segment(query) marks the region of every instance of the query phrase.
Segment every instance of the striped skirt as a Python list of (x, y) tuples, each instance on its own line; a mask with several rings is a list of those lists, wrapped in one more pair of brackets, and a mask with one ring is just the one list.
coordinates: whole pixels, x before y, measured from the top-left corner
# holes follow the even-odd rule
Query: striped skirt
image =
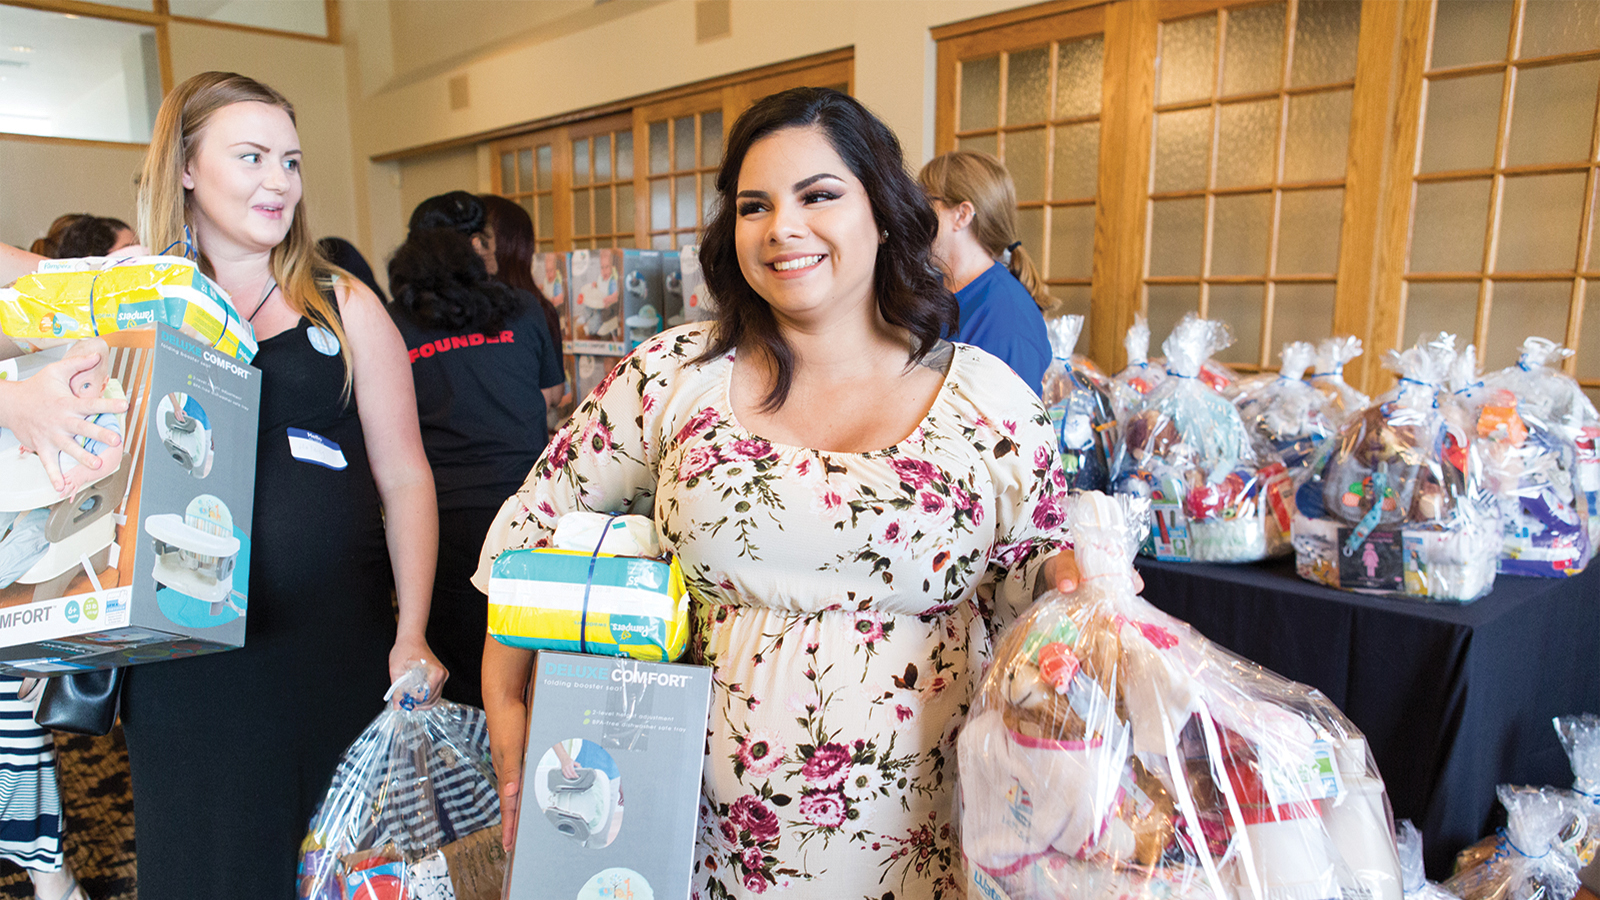
[(62, 810), (57, 783), (54, 740), (51, 732), (37, 725), (33, 718), (33, 704), (18, 699), (19, 679), (0, 678), (0, 856), (29, 869), (55, 871), (63, 866), (61, 843)]

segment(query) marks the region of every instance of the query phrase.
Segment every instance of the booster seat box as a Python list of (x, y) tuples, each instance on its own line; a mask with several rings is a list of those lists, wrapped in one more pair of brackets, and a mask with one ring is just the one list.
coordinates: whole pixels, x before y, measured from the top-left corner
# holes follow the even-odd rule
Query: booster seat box
[(710, 668), (550, 651), (538, 652), (524, 765), (522, 800), (505, 896), (510, 900), (543, 900), (547, 898), (680, 898), (688, 896), (700, 801), (703, 753), (710, 698)]
[(68, 456), (61, 459), (67, 495), (52, 489), (39, 456), (23, 448), (12, 433), (0, 429), (0, 674), (45, 675), (165, 660), (236, 648), (244, 644), (261, 373), (211, 343), (164, 325), (115, 332), (0, 362), (0, 377), (22, 379), (66, 355), (99, 353), (103, 362), (74, 379), (73, 393), (127, 398), (126, 414), (96, 416), (96, 423), (122, 434), (120, 451), (91, 442), (87, 447), (104, 461), (98, 470), (80, 466)]

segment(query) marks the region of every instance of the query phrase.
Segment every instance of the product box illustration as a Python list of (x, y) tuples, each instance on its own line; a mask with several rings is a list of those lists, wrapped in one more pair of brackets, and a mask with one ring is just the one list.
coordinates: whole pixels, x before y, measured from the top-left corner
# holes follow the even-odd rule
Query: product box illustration
[(679, 256), (680, 290), (683, 298), (684, 321), (689, 322), (709, 320), (714, 317), (714, 308), (705, 285), (703, 274), (699, 260), (699, 248), (695, 245), (687, 245), (680, 249)]
[(660, 312), (663, 319), (662, 330), (673, 328), (686, 323), (680, 256), (680, 251), (663, 251), (661, 265), (663, 285), (663, 298)]
[(571, 315), (568, 305), (566, 254), (548, 252), (533, 254), (531, 275), (536, 286), (557, 310), (560, 322), (561, 338), (563, 342), (572, 340)]
[(572, 328), (571, 353), (621, 356), (664, 328), (665, 289), (663, 274), (663, 251), (603, 249), (575, 251), (569, 254), (571, 299), (569, 305)]
[(508, 900), (647, 898), (682, 898), (688, 896), (699, 808), (704, 741), (710, 698), (710, 668), (543, 651), (537, 657), (523, 777), (524, 789), (506, 893)]
[(185, 333), (162, 325), (115, 332), (0, 362), (0, 378), (23, 379), (67, 354), (99, 353), (102, 362), (73, 381), (74, 393), (128, 399), (126, 414), (96, 416), (96, 423), (122, 434), (121, 450), (91, 442), (85, 446), (104, 460), (99, 469), (85, 468), (63, 454), (60, 462), (67, 484), (66, 496), (52, 489), (38, 455), (24, 451), (10, 431), (0, 430), (0, 674), (49, 674), (141, 663), (236, 648), (244, 643), (261, 372)]

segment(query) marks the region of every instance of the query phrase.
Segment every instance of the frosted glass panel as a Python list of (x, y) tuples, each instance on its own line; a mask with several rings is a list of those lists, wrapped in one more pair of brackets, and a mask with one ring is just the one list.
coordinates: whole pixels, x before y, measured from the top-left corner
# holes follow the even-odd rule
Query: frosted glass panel
[(958, 142), (960, 149), (986, 153), (998, 156), (998, 142), (997, 135), (991, 134), (960, 138)]
[(1158, 102), (1164, 104), (1212, 96), (1215, 79), (1216, 16), (1206, 16), (1163, 24), (1161, 31)]
[(1600, 80), (1600, 59), (1572, 64), (1520, 69), (1518, 73), (1511, 121), (1508, 163), (1512, 165), (1584, 161), (1588, 155), (1596, 105), (1596, 90)]
[(593, 234), (591, 210), (591, 192), (587, 189), (573, 191), (572, 197), (574, 218), (573, 223), (574, 234), (581, 236)]
[(1337, 267), (1342, 213), (1343, 189), (1285, 192), (1281, 199), (1276, 270), (1278, 274), (1335, 274)]
[(588, 139), (579, 139), (572, 142), (572, 153), (573, 183), (582, 185), (590, 183), (590, 152)]
[(1430, 67), (1435, 69), (1504, 60), (1507, 52), (1509, 29), (1513, 7), (1511, 0), (1454, 0), (1437, 4)]
[(618, 231), (629, 232), (635, 230), (635, 220), (634, 185), (627, 183), (623, 183), (616, 186), (617, 210), (616, 215), (616, 227)]
[(1460, 78), (1428, 81), (1420, 171), (1430, 172), (1489, 167), (1493, 162), (1503, 77), (1499, 72)]
[(675, 179), (675, 191), (676, 211), (675, 226), (679, 228), (695, 228), (697, 223), (696, 211), (698, 204), (698, 195), (695, 175), (685, 175)]
[(549, 238), (554, 235), (554, 216), (552, 200), (549, 196), (542, 196), (537, 198), (537, 214), (536, 218), (537, 228), (536, 233), (542, 238)]
[(960, 121), (959, 130), (966, 131), (991, 128), (998, 126), (999, 82), (999, 56), (963, 61), (961, 67)]
[(1506, 178), (1503, 191), (1496, 272), (1570, 270), (1576, 265), (1576, 253), (1586, 176), (1582, 172)]
[(515, 153), (501, 153), (500, 158), (501, 192), (507, 194), (519, 192), (518, 184), (516, 180)]
[(1295, 96), (1289, 98), (1289, 116), (1285, 147), (1284, 180), (1290, 182), (1342, 179), (1345, 175), (1351, 113), (1352, 90), (1342, 89), (1337, 91)]
[(721, 111), (710, 111), (701, 114), (701, 167), (712, 167), (720, 165), (722, 157), (723, 141)]
[(1206, 187), (1212, 141), (1211, 108), (1204, 108), (1157, 114), (1155, 124), (1156, 150), (1154, 168), (1154, 191), (1164, 191), (1197, 189)]
[[(512, 190), (525, 191), (530, 191), (534, 189), (533, 182), (533, 152), (528, 149), (522, 149), (517, 152), (518, 179), (517, 186)], [(540, 162), (543, 163), (548, 155), (549, 147), (540, 147)], [(544, 174), (541, 170), (541, 181)]]
[(673, 129), (673, 160), (674, 168), (680, 171), (694, 168), (696, 156), (695, 145), (695, 119), (692, 115), (675, 119)]
[(660, 174), (670, 170), (670, 156), (668, 123), (664, 120), (650, 123), (649, 128), (649, 142), (648, 146), (649, 174)]
[(1161, 343), (1186, 312), (1199, 312), (1199, 285), (1148, 285), (1147, 290), (1147, 305), (1146, 314), (1151, 333), (1151, 355), (1159, 355)]
[(702, 224), (707, 223), (714, 217), (716, 208), (719, 198), (715, 188), (715, 181), (714, 176), (707, 174), (701, 177), (700, 191), (701, 191)]
[(1211, 275), (1244, 276), (1262, 275), (1266, 272), (1272, 209), (1272, 195), (1268, 193), (1220, 196), (1216, 198), (1213, 227)]
[(612, 179), (612, 168), (611, 135), (599, 135), (594, 138), (594, 177), (597, 182), (608, 181)]
[(1485, 371), (1516, 365), (1524, 339), (1529, 336), (1541, 336), (1560, 344), (1564, 343), (1572, 285), (1570, 280), (1555, 282), (1494, 282), (1490, 311), (1490, 319), (1485, 348), (1480, 348)]
[(1419, 184), (1416, 189), (1411, 256), (1408, 270), (1412, 272), (1446, 272), (1481, 271), (1482, 267), (1490, 185), (1486, 179), (1474, 181)]
[(1045, 130), (1040, 129), (1021, 132), (1007, 132), (1006, 137), (1005, 165), (1012, 176), (1016, 191), (1016, 199), (1020, 202), (1040, 201), (1044, 199), (1046, 172)]
[(1591, 280), (1586, 283), (1585, 313), (1579, 334), (1579, 343), (1574, 357), (1577, 378), (1600, 378), (1600, 308), (1600, 281)]
[(1230, 14), (1227, 19), (1222, 86), (1222, 96), (1276, 90), (1281, 84), (1285, 10), (1283, 3), (1267, 6), (1247, 8)]
[(650, 230), (664, 230), (671, 227), (671, 206), (670, 189), (668, 181), (664, 179), (657, 179), (650, 182), (651, 201), (650, 224)]
[[(280, 30), (325, 37), (328, 33), (327, 8), (324, 0), (275, 0), (269, 3), (218, 2), (214, 0), (169, 0), (168, 9), (172, 15), (197, 18), (267, 29)], [(113, 5), (124, 6), (133, 5), (112, 0)], [(147, 10), (151, 7), (146, 3), (140, 5)]]
[(536, 147), (537, 175), (537, 188), (541, 190), (550, 190), (552, 185), (553, 153), (553, 146), (548, 144)]
[(616, 176), (620, 181), (633, 178), (633, 131), (623, 131), (616, 134)]
[(1057, 200), (1095, 197), (1097, 192), (1098, 154), (1100, 138), (1100, 127), (1098, 123), (1086, 123), (1077, 125), (1062, 126), (1055, 129), (1053, 182), (1051, 196)]
[(1082, 332), (1077, 346), (1078, 352), (1088, 355), (1091, 321), (1089, 317), (1091, 310), (1091, 290), (1088, 286), (1066, 285), (1051, 285), (1049, 291), (1058, 301), (1056, 312), (1061, 315), (1070, 314), (1083, 315), (1085, 319)]
[(1600, 5), (1591, 0), (1535, 0), (1528, 3), (1524, 18), (1523, 37), (1520, 57), (1525, 58), (1593, 50), (1600, 47)]
[(1292, 341), (1317, 342), (1332, 335), (1335, 286), (1331, 284), (1290, 284), (1280, 283), (1275, 286), (1273, 308), (1273, 325), (1268, 346), (1271, 361), (1277, 362), (1283, 344)]
[(612, 191), (610, 187), (600, 187), (595, 189), (594, 232), (602, 234), (611, 233), (613, 230), (612, 200)]
[(1017, 237), (1037, 260), (1039, 256), (1039, 248), (1044, 247), (1044, 220), (1043, 209), (1039, 208), (1017, 210)]
[(1208, 297), (1206, 317), (1222, 321), (1228, 325), (1235, 339), (1233, 344), (1216, 355), (1217, 359), (1225, 363), (1241, 363), (1252, 365), (1258, 364), (1262, 313), (1264, 306), (1265, 285), (1211, 285)]
[(1309, 0), (1298, 5), (1294, 54), (1290, 85), (1301, 86), (1339, 82), (1353, 79), (1355, 74), (1360, 12), (1360, 4), (1341, 0)]
[(1152, 219), (1149, 255), (1149, 275), (1154, 276), (1199, 276), (1201, 267), (1205, 206), (1204, 198), (1152, 201)]
[(1051, 218), (1051, 250), (1048, 277), (1054, 279), (1086, 279), (1091, 277), (1092, 273), (1095, 210), (1093, 206), (1054, 207)]
[(1046, 118), (1049, 101), (1049, 50), (1047, 47), (1011, 53), (1008, 60), (1007, 83), (1006, 124), (1017, 124), (1040, 121)]
[(1443, 331), (1455, 334), (1460, 338), (1459, 345), (1471, 342), (1475, 327), (1478, 289), (1478, 282), (1456, 283), (1412, 283), (1407, 286), (1407, 297), (1401, 344), (1402, 348), (1412, 346), (1421, 334)]
[(1055, 117), (1060, 118), (1098, 114), (1102, 106), (1104, 38), (1097, 36), (1059, 44), (1058, 54)]
[(1223, 106), (1219, 110), (1216, 187), (1228, 187), (1271, 184), (1273, 177), (1278, 121), (1279, 101), (1275, 99)]

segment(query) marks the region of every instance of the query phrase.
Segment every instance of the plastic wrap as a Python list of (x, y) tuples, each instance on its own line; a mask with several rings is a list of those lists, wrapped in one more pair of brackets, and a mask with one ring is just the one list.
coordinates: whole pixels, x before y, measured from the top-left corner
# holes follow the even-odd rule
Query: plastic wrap
[(1103, 378), (1098, 381), (1074, 357), (1073, 350), (1080, 335), (1084, 319), (1079, 315), (1064, 315), (1046, 322), (1053, 358), (1043, 377), (1043, 400), (1055, 429), (1069, 488), (1076, 490), (1106, 490), (1109, 485), (1109, 461), (1117, 422)]
[(1303, 380), (1304, 374), (1314, 361), (1316, 348), (1308, 342), (1293, 342), (1285, 345), (1281, 353), (1281, 366), (1278, 374), (1244, 387), (1235, 401), (1245, 422), (1257, 438), (1281, 458), (1292, 474), (1304, 470), (1321, 444), (1336, 433), (1337, 429), (1331, 398)]
[(1575, 776), (1571, 791), (1577, 804), (1585, 809), (1588, 819), (1588, 829), (1576, 852), (1579, 865), (1589, 865), (1600, 853), (1600, 716), (1592, 714), (1557, 717), (1553, 722), (1561, 742), (1568, 755)]
[(1465, 900), (1569, 900), (1580, 887), (1576, 849), (1586, 829), (1586, 816), (1569, 794), (1537, 788), (1500, 785), (1496, 791), (1509, 819), (1502, 835), (1485, 846), (1471, 848), (1458, 858), (1458, 872), (1443, 884), (1444, 889)]
[(1143, 314), (1139, 314), (1125, 336), (1124, 344), (1127, 357), (1127, 366), (1115, 375), (1112, 381), (1111, 394), (1118, 421), (1125, 420), (1144, 403), (1144, 399), (1166, 376), (1164, 368), (1151, 362), (1148, 357), (1150, 332), (1147, 320)]
[(1206, 561), (1249, 561), (1287, 550), (1293, 488), (1282, 462), (1259, 453), (1236, 407), (1198, 378), (1203, 362), (1232, 341), (1225, 324), (1188, 315), (1182, 320), (1165, 342), (1168, 377), (1148, 395), (1143, 406), (1123, 422), (1113, 462), (1113, 488), (1119, 493), (1150, 498), (1154, 520), (1148, 552), (1162, 559)]
[(1402, 820), (1397, 823), (1396, 837), (1402, 884), (1405, 900), (1452, 900), (1456, 896), (1426, 878), (1423, 858), (1422, 835), (1410, 820)]
[(1318, 345), (1315, 364), (1309, 380), (1316, 388), (1329, 396), (1332, 401), (1334, 414), (1339, 424), (1360, 413), (1371, 405), (1370, 398), (1347, 383), (1343, 376), (1344, 365), (1362, 353), (1362, 344), (1359, 338), (1351, 336), (1326, 338)]
[(447, 896), (459, 900), (498, 899), (505, 860), (500, 837), (500, 808), (490, 755), (486, 718), (482, 710), (445, 701), (428, 705), (426, 671), (419, 664), (393, 685), (389, 696), (400, 700), (379, 714), (345, 752), (302, 845), (297, 896), (311, 900), (431, 900)]
[(217, 350), (249, 363), (258, 349), (250, 324), (241, 318), (224, 291), (187, 258), (169, 256), (149, 256), (130, 259), (85, 258), (42, 261), (37, 272), (18, 279), (10, 288), (0, 288), (0, 331), (13, 338), (35, 342), (88, 337), (126, 329), (163, 323), (178, 329)]
[(1403, 352), (1389, 351), (1384, 364), (1401, 377), (1398, 385), (1365, 411), (1347, 422), (1314, 464), (1312, 475), (1297, 491), (1293, 535), (1298, 573), (1307, 579), (1354, 591), (1460, 601), (1475, 599), (1492, 589), (1500, 541), (1499, 512), (1484, 480), (1480, 455), (1472, 441), (1461, 447), (1449, 441), (1449, 427), (1437, 403), (1453, 353), (1442, 354), (1438, 342), (1424, 339)]
[(1401, 900), (1400, 876), (1386, 791), (1362, 736), (1323, 695), (1232, 655), (1136, 596), (1125, 523), (1117, 502), (1093, 492), (1080, 495), (1068, 513), (1083, 579), (1076, 592), (1045, 594), (1002, 637), (958, 739), (961, 841), (977, 896), (1005, 896), (1013, 900), (1092, 900), (1104, 898), (1248, 898), (1252, 900), (1325, 900), (1360, 895), (1377, 900)]
[(1512, 575), (1559, 576), (1576, 574), (1588, 564), (1600, 542), (1600, 457), (1595, 446), (1600, 434), (1600, 417), (1575, 380), (1555, 368), (1572, 352), (1541, 337), (1527, 338), (1518, 365), (1484, 376), (1478, 395), (1477, 435), (1482, 443), (1501, 503), (1505, 536), (1499, 570)]

